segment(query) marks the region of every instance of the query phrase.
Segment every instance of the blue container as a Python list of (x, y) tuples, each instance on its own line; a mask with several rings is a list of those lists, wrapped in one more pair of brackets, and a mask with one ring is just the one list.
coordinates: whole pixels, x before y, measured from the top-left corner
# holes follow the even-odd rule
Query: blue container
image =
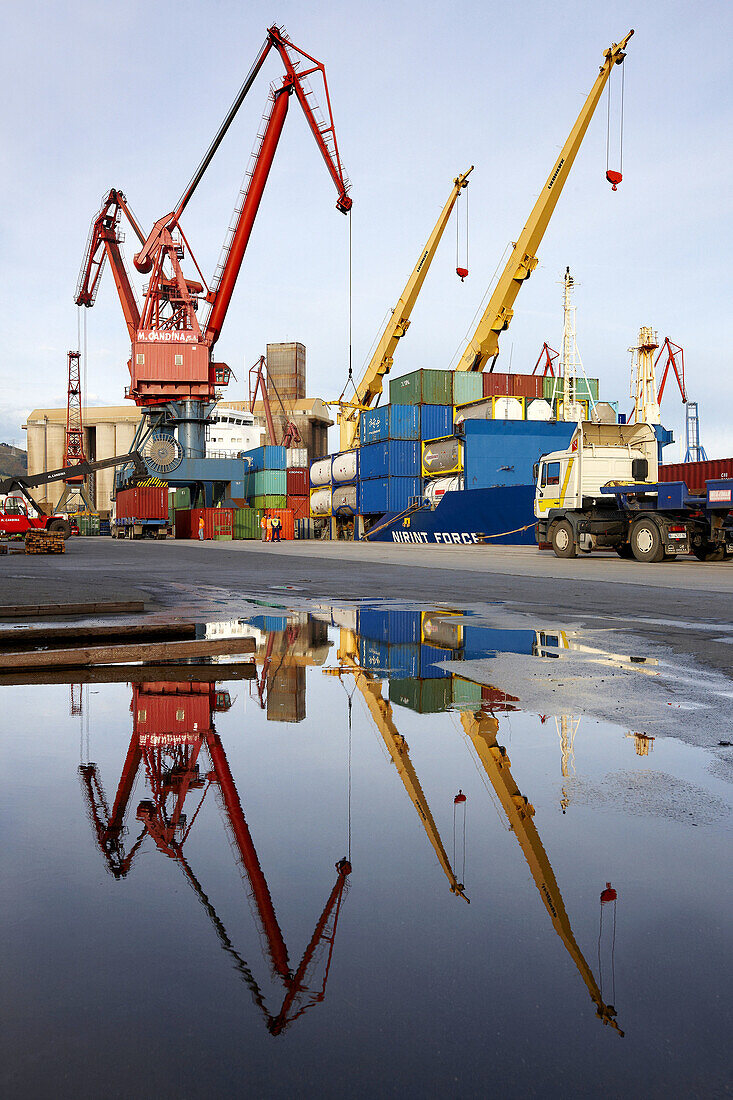
[(390, 644), (388, 648), (388, 666), (391, 678), (408, 679), (417, 678), (420, 673), (420, 645), (412, 643), (406, 644)]
[(499, 653), (513, 653), (531, 656), (536, 640), (535, 632), (530, 630), (508, 630), (469, 625), (464, 625), (463, 639), (464, 641), (463, 656), (465, 660), (479, 659)]
[(455, 659), (460, 659), (455, 651), (443, 649), (423, 643), (420, 647), (420, 677), (426, 679), (450, 677), (452, 673), (441, 663)]
[(389, 438), (396, 440), (420, 440), (420, 407), (412, 405), (388, 405), (389, 413)]
[(363, 480), (388, 476), (413, 477), (420, 475), (420, 450), (418, 441), (398, 440), (390, 440), (363, 446), (359, 452), (359, 476)]
[(388, 647), (386, 643), (369, 638), (359, 638), (359, 658), (361, 667), (366, 671), (376, 674), (382, 674), (385, 678), (388, 673)]
[(400, 611), (389, 611), (388, 637), (391, 644), (410, 644), (419, 643), (421, 639), (421, 615), (419, 611), (404, 610)]
[(358, 620), (358, 635), (385, 643), (389, 640), (389, 613), (384, 609), (365, 609), (359, 611)]
[(464, 454), (465, 490), (534, 484), (533, 467), (542, 455), (555, 450), (564, 450), (568, 445), (577, 424), (568, 422), (546, 422), (495, 420), (484, 421), (466, 420), (463, 425), (465, 437)]
[(387, 405), (362, 413), (360, 420), (360, 441), (362, 446), (388, 439), (390, 432), (390, 414), (391, 406)]
[(359, 482), (359, 505), (360, 515), (383, 514), (389, 512), (400, 512), (406, 509), (413, 498), (422, 496), (422, 483), (419, 477), (397, 477), (376, 478)]
[(444, 405), (421, 405), (420, 410), (420, 439), (428, 440), (451, 435), (453, 431), (453, 407)]
[(262, 446), (243, 453), (246, 467), (246, 459), (251, 459), (251, 463), (248, 468), (250, 472), (266, 470), (287, 470), (287, 455), (286, 448), (281, 446)]
[(287, 617), (274, 615), (258, 615), (247, 620), (249, 624), (261, 630), (270, 632), (285, 631), (287, 628)]
[(360, 448), (359, 470), (361, 480), (385, 477), (389, 474), (389, 455), (388, 440), (375, 443), (371, 443)]

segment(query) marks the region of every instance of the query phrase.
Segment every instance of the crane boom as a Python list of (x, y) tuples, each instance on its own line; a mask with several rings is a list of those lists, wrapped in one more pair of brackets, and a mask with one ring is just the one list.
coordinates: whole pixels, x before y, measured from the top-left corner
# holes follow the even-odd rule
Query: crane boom
[(510, 770), (510, 761), (505, 749), (497, 744), (498, 721), (494, 716), (481, 712), (476, 713), (462, 712), (461, 721), (499, 799), (510, 826), (521, 848), (533, 878), (556, 931), (576, 966), (596, 1007), (596, 1016), (623, 1036), (623, 1032), (615, 1021), (616, 1012), (613, 1006), (604, 1003), (594, 976), (575, 939), (558, 884), (548, 857), (534, 823), (534, 807), (520, 792)]
[(479, 323), (456, 368), (465, 371), (482, 371), (489, 360), (494, 362), (499, 353), (498, 337), (509, 325), (513, 316), (513, 306), (523, 282), (530, 277), (539, 262), (536, 254), (602, 93), (614, 65), (623, 63), (625, 48), (634, 31), (630, 30), (620, 43), (614, 43), (604, 54), (604, 60), (594, 84), (559, 155), (503, 270)]
[(372, 719), (381, 736), (438, 859), (440, 865), (448, 880), (451, 892), (469, 902), (464, 885), (458, 881), (444, 847), (441, 837), (411, 760), (407, 743), (394, 724), (391, 704), (381, 696), (381, 683), (363, 669), (359, 663), (356, 637), (351, 630), (342, 629), (338, 654), (340, 664), (339, 673), (346, 671), (353, 673), (355, 684), (363, 696)]
[(473, 170), (473, 165), (466, 172), (456, 177), (449, 197), (411, 273), (400, 298), (392, 311), (381, 337), (357, 387), (353, 402), (343, 405), (339, 414), (341, 451), (352, 449), (358, 445), (358, 436), (361, 411), (370, 408), (382, 391), (382, 378), (391, 371), (398, 342), (405, 334), (410, 324), (410, 316), (417, 300), (454, 206), (462, 190), (468, 186), (468, 177)]

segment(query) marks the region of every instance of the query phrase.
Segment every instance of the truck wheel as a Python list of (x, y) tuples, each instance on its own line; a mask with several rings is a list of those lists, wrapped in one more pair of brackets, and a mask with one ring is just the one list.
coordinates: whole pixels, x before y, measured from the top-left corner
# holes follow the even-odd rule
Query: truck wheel
[(561, 520), (552, 527), (551, 534), (551, 542), (553, 551), (558, 558), (573, 558), (577, 556), (577, 550), (574, 537), (573, 529), (570, 523), (565, 520)]
[(621, 559), (630, 560), (634, 558), (634, 554), (631, 545), (628, 543), (623, 543), (622, 545), (615, 547), (616, 552)]
[(65, 541), (70, 537), (71, 529), (69, 522), (63, 519), (53, 519), (48, 525), (47, 529), (49, 533), (58, 534), (62, 534)]
[(649, 519), (640, 519), (634, 525), (631, 531), (630, 542), (634, 558), (641, 562), (655, 563), (661, 561), (664, 556), (664, 547), (659, 529), (654, 521)]

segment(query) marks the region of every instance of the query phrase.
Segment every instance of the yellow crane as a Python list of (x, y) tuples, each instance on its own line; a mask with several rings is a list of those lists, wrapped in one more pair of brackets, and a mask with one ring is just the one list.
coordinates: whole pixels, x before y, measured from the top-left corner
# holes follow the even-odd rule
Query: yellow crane
[(394, 308), (373, 354), (358, 384), (352, 401), (339, 401), (340, 451), (350, 450), (358, 446), (359, 428), (361, 413), (371, 408), (382, 391), (382, 379), (391, 369), (398, 342), (405, 334), (410, 324), (410, 317), (454, 206), (462, 190), (468, 186), (468, 177), (473, 170), (473, 165), (468, 171), (456, 177), (449, 197), (416, 263), (399, 300)]
[(391, 704), (382, 697), (380, 681), (363, 669), (359, 661), (357, 636), (350, 630), (341, 627), (338, 654), (339, 667), (323, 671), (336, 675), (351, 674), (366, 704), (371, 717), (382, 738), (449, 883), (450, 891), (470, 903), (470, 899), (466, 896), (464, 884), (458, 881), (444, 847), (441, 837), (409, 755), (409, 748), (405, 739), (398, 731), (393, 721)]
[(614, 65), (622, 64), (625, 56), (625, 48), (634, 31), (630, 30), (620, 43), (615, 43), (605, 51), (599, 74), (557, 159), (503, 270), (475, 332), (468, 344), (456, 369), (466, 371), (482, 371), (488, 361), (492, 360), (490, 371), (499, 352), (498, 336), (507, 328), (513, 317), (513, 306), (522, 283), (531, 276), (539, 261), (536, 254), (589, 124)]
[(596, 1008), (596, 1014), (602, 1022), (624, 1035), (615, 1020), (616, 1012), (614, 1006), (605, 1004), (594, 976), (575, 939), (561, 893), (549, 860), (533, 821), (535, 811), (533, 806), (519, 790), (510, 770), (510, 761), (505, 749), (497, 743), (498, 721), (494, 716), (483, 712), (462, 712), (461, 717), (463, 728), (470, 739), (502, 806), (510, 827), (517, 839), (536, 885), (556, 931), (576, 966)]

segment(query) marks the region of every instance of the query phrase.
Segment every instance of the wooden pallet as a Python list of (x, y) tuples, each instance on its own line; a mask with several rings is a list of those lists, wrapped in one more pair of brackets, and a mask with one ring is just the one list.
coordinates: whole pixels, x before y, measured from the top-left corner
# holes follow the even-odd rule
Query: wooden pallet
[(34, 554), (65, 553), (65, 543), (63, 534), (59, 533), (49, 533), (45, 531), (37, 530), (31, 530), (26, 533), (25, 538), (25, 554)]

